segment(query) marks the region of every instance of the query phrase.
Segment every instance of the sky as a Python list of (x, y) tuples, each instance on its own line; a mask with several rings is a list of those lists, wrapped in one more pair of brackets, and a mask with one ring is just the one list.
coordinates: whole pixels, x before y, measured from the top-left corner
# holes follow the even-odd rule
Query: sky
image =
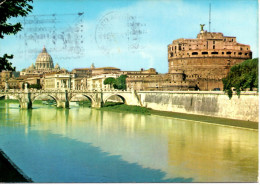
[(116, 67), (122, 70), (136, 70), (154, 68), (160, 73), (168, 73), (167, 45), (171, 44), (173, 40), (181, 38), (195, 38), (200, 30), (200, 24), (205, 24), (204, 29), (209, 30), (209, 4), (211, 4), (211, 32), (221, 32), (226, 36), (233, 36), (237, 37), (237, 42), (250, 45), (253, 53), (253, 58), (258, 57), (258, 4), (257, 0), (145, 0), (34, 0), (33, 7), (33, 11), (25, 18), (15, 18), (8, 20), (11, 22), (21, 21), (24, 29), (16, 35), (9, 35), (0, 40), (0, 56), (5, 53), (14, 54), (14, 59), (11, 61), (18, 71), (28, 67), (35, 62), (38, 55), (44, 46), (53, 59), (54, 65), (57, 63), (62, 67), (70, 71), (75, 68), (89, 68), (93, 62), (96, 67)]

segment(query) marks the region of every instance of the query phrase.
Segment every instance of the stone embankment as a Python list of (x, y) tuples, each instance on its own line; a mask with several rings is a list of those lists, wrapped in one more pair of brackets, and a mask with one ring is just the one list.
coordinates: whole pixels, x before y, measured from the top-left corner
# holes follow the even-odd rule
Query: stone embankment
[(236, 94), (230, 99), (224, 92), (210, 91), (190, 91), (160, 92), (151, 91), (147, 92), (138, 92), (139, 97), (142, 105), (145, 107), (161, 111), (167, 111), (181, 113), (201, 115), (240, 120), (258, 122), (259, 120), (258, 116), (259, 110), (259, 100), (257, 92), (242, 92), (239, 98)]

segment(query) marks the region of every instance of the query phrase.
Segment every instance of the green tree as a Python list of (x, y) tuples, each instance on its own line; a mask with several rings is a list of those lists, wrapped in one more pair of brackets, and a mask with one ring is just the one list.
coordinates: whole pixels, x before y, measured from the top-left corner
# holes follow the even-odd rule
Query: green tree
[(0, 57), (0, 72), (3, 70), (13, 70), (11, 71), (15, 70), (15, 67), (12, 67), (12, 63), (8, 61), (8, 59), (12, 59), (13, 57), (13, 55), (10, 55), (4, 54), (3, 57)]
[(105, 84), (103, 85), (105, 85), (109, 84), (111, 89), (112, 85), (114, 85), (116, 83), (116, 79), (112, 77), (108, 77), (110, 78), (106, 78), (103, 83)]
[(250, 59), (243, 62), (239, 64), (232, 67), (231, 68), (226, 78), (223, 78), (223, 82), (224, 88), (223, 86), (224, 91), (228, 93), (229, 98), (231, 98), (233, 94), (232, 88), (235, 88), (236, 91), (238, 96), (239, 96), (241, 91), (247, 89), (253, 90), (253, 88), (257, 88), (258, 90), (258, 58), (254, 59)]
[(110, 77), (105, 79), (103, 83), (106, 85), (107, 84), (109, 84), (111, 88), (112, 84), (114, 88), (115, 89), (126, 90), (126, 81), (127, 75), (121, 75), (121, 76), (115, 79), (115, 78)]
[(126, 81), (127, 75), (121, 75), (120, 77), (116, 78), (116, 83), (113, 85), (115, 89), (126, 90)]
[[(33, 0), (0, 0), (0, 39), (4, 39), (4, 35), (8, 35), (15, 34), (22, 29), (22, 26), (20, 22), (13, 23), (9, 22), (11, 18), (16, 17), (22, 16), (22, 17), (26, 16), (30, 12), (31, 12), (33, 8), (29, 3), (33, 3)], [(12, 63), (8, 61), (8, 59), (12, 59), (13, 55), (4, 54), (3, 57), (0, 57), (0, 72), (3, 70), (16, 70), (14, 69), (16, 68), (12, 67)]]

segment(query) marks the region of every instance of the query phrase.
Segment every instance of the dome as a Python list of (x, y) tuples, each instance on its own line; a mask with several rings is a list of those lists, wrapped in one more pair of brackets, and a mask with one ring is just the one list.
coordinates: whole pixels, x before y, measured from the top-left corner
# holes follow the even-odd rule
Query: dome
[(44, 47), (42, 51), (37, 57), (35, 67), (37, 69), (51, 69), (55, 68), (53, 66), (53, 62), (52, 58), (48, 53), (45, 47)]

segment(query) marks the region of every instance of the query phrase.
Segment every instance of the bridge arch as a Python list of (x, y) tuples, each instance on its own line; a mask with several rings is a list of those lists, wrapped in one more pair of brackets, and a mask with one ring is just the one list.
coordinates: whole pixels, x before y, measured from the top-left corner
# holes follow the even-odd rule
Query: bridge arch
[(125, 105), (126, 103), (127, 105), (127, 100), (126, 99), (123, 95), (116, 93), (112, 94), (110, 94), (103, 98), (105, 99), (103, 99), (104, 105), (110, 98), (115, 97), (119, 97)]
[(10, 97), (10, 95), (6, 94), (1, 94), (0, 96), (0, 100), (6, 99), (7, 97), (7, 99), (18, 100), (20, 103), (21, 101), (21, 97), (18, 95), (17, 94), (13, 95)]
[(93, 97), (91, 95), (83, 94), (76, 94), (72, 96), (69, 101), (72, 101), (76, 98), (82, 96), (86, 98), (91, 101), (92, 104), (94, 101), (95, 101)]
[(35, 95), (35, 96), (31, 98), (31, 102), (33, 103), (34, 101), (39, 99), (41, 97), (49, 97), (56, 101), (57, 104), (57, 97), (54, 96), (50, 94), (39, 94)]

